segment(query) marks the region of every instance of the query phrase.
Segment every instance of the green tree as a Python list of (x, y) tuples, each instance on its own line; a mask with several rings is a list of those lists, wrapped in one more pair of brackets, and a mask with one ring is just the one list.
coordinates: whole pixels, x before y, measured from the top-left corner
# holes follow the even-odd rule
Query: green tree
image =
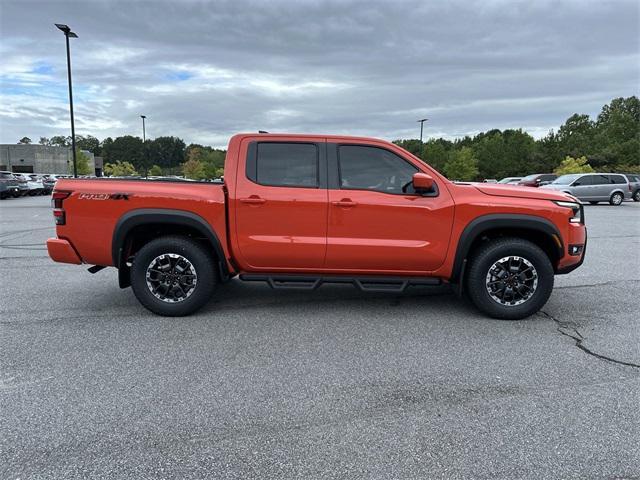
[(159, 176), (163, 175), (163, 173), (162, 168), (157, 165), (154, 165), (149, 169), (148, 174), (148, 175), (153, 176)]
[(473, 151), (470, 147), (462, 147), (460, 150), (452, 151), (447, 162), (444, 167), (444, 173), (449, 179), (456, 180), (468, 181), (476, 179), (478, 172), (478, 164)]
[(180, 166), (185, 160), (185, 144), (183, 140), (177, 137), (169, 136), (158, 137), (153, 140), (148, 142), (148, 152), (151, 162), (158, 165), (163, 168), (174, 168)]
[(76, 136), (76, 147), (91, 152), (98, 157), (101, 153), (100, 141), (95, 137), (91, 135), (82, 136), (78, 135), (80, 136)]
[(421, 159), (424, 151), (424, 145), (421, 144), (419, 139), (405, 139), (403, 140), (394, 140), (393, 143), (397, 145), (411, 153)]
[(566, 156), (564, 160), (560, 164), (560, 166), (553, 172), (557, 175), (560, 175), (582, 173), (593, 173), (594, 169), (590, 166), (586, 157), (584, 156), (577, 158)]
[(182, 170), (185, 178), (199, 180), (206, 178), (204, 166), (201, 162), (197, 160), (192, 159), (186, 161), (182, 166)]
[(18, 144), (31, 144), (32, 142), (32, 140), (28, 137), (24, 136), (26, 137), (22, 137), (18, 142)]
[[(90, 157), (83, 152), (79, 149), (76, 149), (76, 159), (77, 171), (78, 175), (89, 175), (94, 173), (91, 168), (90, 161)], [(73, 174), (73, 162), (69, 162), (68, 168), (69, 174)]]
[(54, 136), (50, 138), (50, 145), (53, 146), (58, 146), (63, 147), (70, 146), (71, 144), (71, 139), (72, 138), (59, 135), (58, 136)]
[(118, 162), (128, 162), (134, 166), (137, 171), (145, 171), (144, 167), (146, 161), (142, 139), (132, 136), (126, 136), (118, 137), (109, 142), (103, 142), (102, 147), (102, 153), (105, 162), (114, 164)]
[(431, 139), (426, 142), (423, 154), (423, 158), (426, 163), (440, 172), (443, 172), (445, 164), (446, 164), (449, 157), (449, 153), (453, 148), (452, 142), (442, 139)]
[(130, 162), (122, 161), (117, 161), (114, 163), (105, 163), (103, 170), (104, 174), (108, 176), (120, 177), (136, 175), (138, 174), (134, 166)]
[(40, 145), (44, 145), (47, 146), (51, 145), (50, 140), (49, 138), (45, 137), (40, 137), (39, 142)]

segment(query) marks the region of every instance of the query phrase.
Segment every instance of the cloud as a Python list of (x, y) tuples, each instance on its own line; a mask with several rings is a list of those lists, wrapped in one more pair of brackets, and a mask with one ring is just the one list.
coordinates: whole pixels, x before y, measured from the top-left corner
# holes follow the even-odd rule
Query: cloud
[(574, 112), (595, 115), (611, 98), (636, 94), (640, 83), (639, 8), (636, 1), (597, 2), (585, 1), (427, 1), (385, 2), (352, 0), (316, 1), (225, 2), (181, 1), (162, 2), (76, 1), (38, 2), (26, 0), (3, 1), (0, 79), (0, 141), (13, 143), (26, 134), (34, 138), (69, 133), (64, 38), (52, 24), (64, 20), (80, 37), (71, 41), (77, 132), (102, 137), (141, 133), (139, 114), (147, 115), (147, 135), (180, 135), (185, 141), (223, 145), (236, 131), (287, 131), (369, 135), (390, 139), (418, 135), (417, 118), (429, 117), (424, 134), (456, 137), (492, 128), (522, 128), (538, 136), (559, 125)]

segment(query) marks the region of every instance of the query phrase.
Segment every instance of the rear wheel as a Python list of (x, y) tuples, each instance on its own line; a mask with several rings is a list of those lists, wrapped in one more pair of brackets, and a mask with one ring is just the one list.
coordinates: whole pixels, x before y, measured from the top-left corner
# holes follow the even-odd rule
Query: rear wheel
[(611, 195), (609, 202), (611, 205), (618, 206), (622, 204), (624, 199), (624, 198), (623, 194), (619, 192), (616, 192)]
[(552, 291), (554, 282), (554, 271), (550, 259), (537, 245), (519, 238), (500, 238), (488, 242), (479, 247), (473, 254), (467, 276), (467, 291), (472, 302), (483, 312), (494, 318), (511, 320), (525, 318), (539, 311), (547, 301)]
[(187, 237), (177, 236), (166, 236), (153, 240), (141, 248), (135, 256), (131, 270), (131, 285), (135, 295), (142, 305), (154, 313), (165, 316), (184, 316), (195, 312), (208, 302), (217, 284), (217, 278), (214, 259), (208, 251), (199, 243)]

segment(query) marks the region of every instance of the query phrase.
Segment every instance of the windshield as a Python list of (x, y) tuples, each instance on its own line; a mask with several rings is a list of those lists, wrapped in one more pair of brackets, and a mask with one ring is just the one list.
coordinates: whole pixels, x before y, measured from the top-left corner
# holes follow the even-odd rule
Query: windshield
[(552, 184), (566, 185), (570, 184), (575, 180), (581, 176), (580, 174), (569, 174), (567, 175), (562, 175), (552, 182)]
[(528, 176), (527, 176), (523, 178), (522, 177), (522, 181), (531, 181), (536, 179), (539, 175), (540, 174), (533, 174)]

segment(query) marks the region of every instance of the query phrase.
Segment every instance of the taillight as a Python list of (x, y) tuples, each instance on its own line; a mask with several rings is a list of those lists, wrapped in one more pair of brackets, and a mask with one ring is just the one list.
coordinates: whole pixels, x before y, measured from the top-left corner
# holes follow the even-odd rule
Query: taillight
[(56, 225), (65, 225), (66, 219), (65, 212), (63, 208), (63, 201), (72, 194), (68, 191), (54, 191), (52, 194), (52, 199), (51, 201), (53, 209), (53, 214), (55, 221)]

